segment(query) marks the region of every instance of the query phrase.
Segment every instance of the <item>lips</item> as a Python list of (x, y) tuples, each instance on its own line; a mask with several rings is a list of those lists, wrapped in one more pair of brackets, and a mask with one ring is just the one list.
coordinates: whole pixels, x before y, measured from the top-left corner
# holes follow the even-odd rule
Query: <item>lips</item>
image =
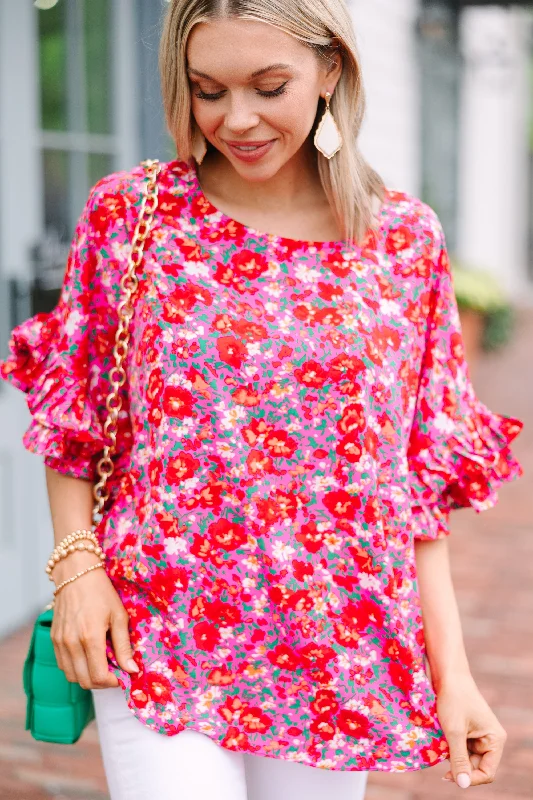
[(259, 147), (268, 144), (274, 140), (263, 140), (261, 141), (226, 141), (226, 145), (227, 144), (232, 147), (239, 148)]
[(257, 161), (266, 155), (274, 144), (276, 140), (253, 141), (226, 141), (226, 144), (231, 153), (238, 159), (249, 163)]

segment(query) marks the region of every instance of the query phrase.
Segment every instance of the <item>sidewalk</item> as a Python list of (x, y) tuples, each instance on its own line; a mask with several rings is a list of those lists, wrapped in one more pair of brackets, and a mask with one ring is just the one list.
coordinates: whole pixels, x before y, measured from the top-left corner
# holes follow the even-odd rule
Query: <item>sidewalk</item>
[[(521, 418), (527, 426), (517, 441), (515, 449), (525, 468), (525, 478), (503, 489), (498, 507), (482, 515), (463, 511), (455, 513), (453, 535), (450, 540), (454, 580), (460, 606), (467, 648), (473, 673), (483, 694), (510, 735), (496, 783), (474, 789), (473, 800), (533, 800), (533, 406), (533, 368), (532, 363), (533, 313), (521, 316), (516, 337), (504, 355), (485, 356), (474, 377), (478, 395), (492, 410)], [(0, 687), (0, 800), (106, 800), (107, 795), (94, 722), (85, 732), (80, 743), (71, 747), (35, 743), (24, 729), (24, 699), (20, 684), (21, 668), (30, 630), (25, 629), (0, 643), (1, 682)], [(440, 781), (447, 768), (445, 764), (418, 773), (390, 774), (373, 773), (369, 781), (367, 800), (441, 800), (460, 796), (462, 789)]]

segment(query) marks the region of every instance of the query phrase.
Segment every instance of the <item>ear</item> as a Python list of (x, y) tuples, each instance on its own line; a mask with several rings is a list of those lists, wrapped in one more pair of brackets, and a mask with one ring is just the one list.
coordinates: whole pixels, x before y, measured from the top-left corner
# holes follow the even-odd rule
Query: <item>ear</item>
[(342, 49), (340, 42), (337, 38), (332, 38), (331, 45), (328, 49), (326, 57), (328, 62), (327, 77), (331, 87), (330, 92), (335, 87), (342, 73), (343, 64)]

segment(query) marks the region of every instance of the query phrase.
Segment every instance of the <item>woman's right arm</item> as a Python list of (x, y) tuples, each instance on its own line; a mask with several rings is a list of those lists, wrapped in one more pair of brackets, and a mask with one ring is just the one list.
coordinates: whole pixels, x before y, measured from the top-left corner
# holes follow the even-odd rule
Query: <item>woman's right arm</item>
[[(122, 173), (106, 176), (93, 187), (77, 224), (69, 253), (59, 301), (51, 312), (36, 314), (12, 330), (7, 360), (0, 362), (0, 376), (25, 393), (32, 420), (23, 437), (24, 447), (44, 458), (56, 544), (75, 529), (92, 527), (92, 488), (96, 475), (95, 465), (109, 437), (104, 430), (110, 384), (109, 377), (118, 322), (117, 296), (124, 265), (108, 255), (107, 238), (112, 232), (114, 242), (129, 246), (132, 226), (128, 223), (127, 185)], [(128, 632), (128, 618), (118, 595), (103, 569), (97, 569), (66, 585), (56, 597), (52, 634), (59, 663), (69, 679), (87, 687), (118, 685), (106, 660), (106, 634), (110, 633), (117, 662), (126, 671), (135, 672)], [(122, 414), (119, 420), (115, 457), (117, 475), (128, 461), (132, 438), (127, 389), (122, 387)], [(86, 551), (77, 551), (58, 563), (52, 575), (56, 585), (97, 562), (97, 556)], [(132, 175), (131, 188), (140, 191), (139, 178)]]
[[(117, 679), (109, 670), (106, 655), (106, 635), (109, 630), (117, 663), (127, 672), (137, 672), (138, 668), (133, 660), (128, 627), (128, 616), (118, 595), (104, 569), (96, 569), (67, 585), (58, 594), (55, 603), (51, 634), (58, 663), (69, 681), (78, 683), (84, 688), (103, 688), (119, 686)], [(45, 466), (47, 487), (56, 546), (70, 532), (80, 528), (91, 530), (93, 499), (91, 481), (64, 475)], [(51, 575), (56, 585), (100, 560), (95, 554), (87, 551), (76, 551), (56, 564)]]

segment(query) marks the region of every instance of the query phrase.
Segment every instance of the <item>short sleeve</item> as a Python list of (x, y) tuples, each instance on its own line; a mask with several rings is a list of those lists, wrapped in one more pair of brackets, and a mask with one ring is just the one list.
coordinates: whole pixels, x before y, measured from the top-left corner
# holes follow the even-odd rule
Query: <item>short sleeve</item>
[[(0, 376), (25, 393), (32, 422), (22, 438), (27, 449), (44, 457), (45, 464), (63, 474), (95, 481), (96, 466), (105, 442), (103, 426), (106, 418), (106, 397), (109, 390), (108, 378), (117, 323), (116, 305), (109, 296), (114, 291), (104, 290), (101, 278), (101, 252), (105, 247), (100, 240), (97, 248), (93, 238), (92, 219), (98, 219), (100, 239), (105, 208), (99, 207), (99, 197), (96, 187), (92, 191), (78, 223), (70, 249), (60, 299), (52, 312), (37, 314), (12, 330), (7, 360), (0, 362)], [(122, 411), (119, 419), (114, 479), (127, 461), (131, 443), (127, 389), (122, 389)]]
[(418, 386), (418, 391), (408, 449), (408, 459), (414, 535), (418, 539), (439, 539), (449, 534), (449, 512), (455, 508), (472, 507), (478, 511), (486, 510), (496, 504), (499, 485), (522, 475), (522, 469), (510, 450), (510, 444), (522, 428), (522, 422), (494, 413), (482, 404), (476, 396), (469, 377), (445, 240), (440, 223), (433, 211), (434, 220), (432, 226), (436, 233), (434, 254), (435, 272), (424, 352)]

